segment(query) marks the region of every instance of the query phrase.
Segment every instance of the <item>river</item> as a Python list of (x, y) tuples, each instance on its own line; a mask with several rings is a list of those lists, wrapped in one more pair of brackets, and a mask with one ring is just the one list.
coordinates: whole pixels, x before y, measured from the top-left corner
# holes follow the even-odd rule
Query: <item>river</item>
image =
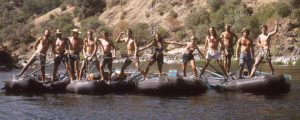
[[(215, 120), (230, 119), (247, 119), (251, 120), (256, 119), (300, 119), (300, 66), (278, 66), (274, 66), (276, 73), (283, 73), (292, 75), (291, 85), (292, 85), (291, 89), (288, 93), (274, 94), (260, 94), (233, 92), (218, 92), (214, 90), (209, 90), (202, 94), (194, 96), (181, 96), (165, 97), (151, 96), (140, 94), (117, 94), (95, 95), (82, 95), (67, 93), (53, 94), (41, 94), (37, 95), (27, 94), (9, 94), (5, 93), (5, 90), (0, 90), (0, 102), (1, 106), (0, 111), (0, 120), (13, 119), (26, 119), (30, 120), (35, 119), (70, 119), (74, 120), (79, 119), (86, 119), (90, 120), (99, 119), (152, 119), (172, 120), (177, 119), (200, 119), (207, 120), (211, 119)], [(14, 70), (10, 72), (0, 72), (0, 80), (3, 81), (10, 78), (20, 70)], [(181, 71), (181, 64), (164, 65), (164, 70), (166, 73), (168, 69), (177, 69)], [(269, 72), (269, 67), (266, 65), (262, 65), (261, 70), (264, 71)], [(155, 63), (151, 70), (155, 71), (157, 67)], [(0, 82), (0, 88), (4, 86), (4, 82)], [(236, 69), (237, 65), (232, 68)], [(187, 70), (192, 71), (189, 67)]]

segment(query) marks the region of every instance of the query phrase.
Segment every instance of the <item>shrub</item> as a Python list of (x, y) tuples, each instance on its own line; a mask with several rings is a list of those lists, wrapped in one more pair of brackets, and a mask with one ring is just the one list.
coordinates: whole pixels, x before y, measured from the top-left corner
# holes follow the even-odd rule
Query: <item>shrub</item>
[(156, 33), (160, 34), (161, 38), (164, 39), (168, 37), (169, 35), (168, 31), (166, 30), (162, 27), (158, 27)]
[(177, 14), (172, 8), (169, 12), (169, 15), (168, 16), (173, 18), (177, 18), (178, 15)]
[(114, 29), (113, 36), (118, 36), (120, 32), (122, 32), (129, 27), (128, 23), (126, 21), (120, 20), (116, 25)]
[(68, 7), (64, 4), (62, 4), (60, 5), (61, 11), (65, 11), (67, 8)]
[(197, 40), (198, 38), (197, 43), (201, 44), (199, 43), (205, 43), (206, 35), (207, 37), (208, 26), (204, 24), (203, 25), (199, 25), (193, 29), (194, 33), (194, 34), (197, 38)]
[(156, 3), (156, 0), (152, 0), (151, 3), (151, 7), (154, 7)]
[(297, 59), (295, 64), (298, 65), (300, 65), (300, 57), (297, 58), (299, 59)]
[(217, 11), (224, 3), (224, 1), (222, 0), (207, 0), (207, 2), (209, 5), (212, 11)]
[(281, 2), (283, 1), (276, 3), (273, 4), (276, 10), (276, 12), (279, 16), (283, 18), (284, 17), (286, 17), (290, 15), (291, 13), (290, 5), (285, 2)]
[(298, 20), (299, 22), (300, 20), (300, 8), (296, 9), (294, 9), (292, 13), (292, 16), (293, 18)]
[(78, 13), (76, 13), (79, 19), (80, 20), (84, 19), (88, 17), (96, 15), (98, 13), (104, 12), (103, 11), (103, 10), (106, 6), (106, 4), (104, 0), (76, 0), (75, 4), (78, 10)]
[(179, 39), (183, 39), (185, 37), (186, 33), (184, 29), (181, 29), (177, 31), (176, 34), (177, 38)]
[(55, 15), (51, 14), (49, 16), (50, 20), (51, 20), (55, 19)]
[(158, 12), (160, 16), (163, 16), (165, 12), (166, 10), (167, 12), (167, 6), (163, 5), (160, 5), (158, 8)]
[(274, 62), (273, 64), (277, 65), (281, 65), (285, 64), (281, 61), (277, 61), (279, 62)]
[(208, 24), (210, 21), (210, 14), (205, 10), (207, 9), (201, 8), (199, 10), (191, 12), (185, 19), (184, 17), (184, 25), (189, 28), (193, 28), (201, 24)]
[(300, 1), (298, 0), (289, 0), (289, 4), (294, 8), (300, 8)]
[(181, 28), (181, 24), (180, 21), (177, 20), (177, 19), (170, 17), (169, 17), (165, 19), (166, 24), (168, 28), (171, 32), (175, 32), (179, 30)]
[(300, 47), (300, 42), (297, 42), (296, 45), (299, 49)]
[(149, 29), (149, 27), (147, 23), (136, 23), (138, 24), (134, 25), (132, 29), (134, 37), (137, 39), (138, 43), (138, 44), (142, 44), (146, 42), (147, 42), (147, 40), (151, 35)]
[(126, 10), (125, 12), (124, 10), (121, 14), (120, 19), (123, 20), (124, 20), (127, 14)]
[(23, 6), (22, 6), (21, 10), (25, 13), (29, 13), (30, 15), (39, 14), (37, 15), (43, 14), (54, 9), (55, 8), (60, 7), (58, 6), (62, 3), (61, 2), (60, 0), (24, 0)]
[[(89, 29), (91, 29), (95, 31), (96, 32), (100, 27), (101, 26), (105, 26), (104, 22), (98, 20), (98, 16), (91, 16), (93, 17), (89, 17), (85, 19), (80, 22), (81, 28), (80, 27), (81, 31), (85, 32)], [(83, 36), (85, 37), (85, 33)]]

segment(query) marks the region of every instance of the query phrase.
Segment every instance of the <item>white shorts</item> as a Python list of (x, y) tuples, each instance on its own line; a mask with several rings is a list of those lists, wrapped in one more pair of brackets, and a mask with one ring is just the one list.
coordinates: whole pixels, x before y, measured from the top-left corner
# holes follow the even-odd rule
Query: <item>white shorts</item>
[(206, 59), (209, 60), (220, 60), (220, 52), (217, 50), (208, 50), (207, 52)]

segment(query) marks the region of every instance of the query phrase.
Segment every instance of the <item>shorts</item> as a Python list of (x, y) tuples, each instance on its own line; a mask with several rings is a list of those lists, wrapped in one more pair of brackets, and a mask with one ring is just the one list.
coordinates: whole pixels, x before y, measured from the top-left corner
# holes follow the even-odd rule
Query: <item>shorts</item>
[(234, 51), (232, 47), (228, 47), (230, 48), (226, 48), (224, 52), (225, 52), (224, 55), (227, 56), (233, 56), (234, 55)]
[(242, 52), (240, 54), (239, 66), (244, 66), (245, 62), (247, 63), (247, 67), (250, 68), (252, 68), (253, 63), (252, 58), (250, 53)]
[(125, 60), (124, 64), (129, 65), (133, 62), (138, 62), (139, 58), (138, 54), (136, 57), (136, 59), (135, 59), (133, 54), (130, 54), (130, 56), (129, 54)]
[(185, 62), (183, 63), (188, 62), (191, 60), (194, 60), (194, 55), (192, 54), (185, 54), (185, 52), (182, 56), (182, 62)]
[[(103, 56), (101, 59), (100, 65), (104, 65), (103, 66), (107, 65), (109, 67), (107, 68), (112, 68), (112, 64), (113, 58), (112, 60), (112, 55), (110, 52), (107, 56)], [(105, 59), (105, 57), (106, 57), (106, 58)]]
[(40, 52), (35, 52), (32, 57), (34, 60), (38, 60), (39, 58), (41, 66), (45, 66), (46, 59), (46, 55), (44, 54), (38, 53)]
[(69, 55), (69, 59), (73, 61), (75, 61), (80, 60), (79, 53), (70, 53)]
[(270, 49), (263, 49), (258, 53), (260, 54), (256, 57), (258, 58), (262, 60), (262, 59), (271, 60), (271, 56), (272, 56), (270, 53)]
[(156, 51), (152, 56), (151, 58), (155, 60), (158, 64), (163, 64), (164, 60), (163, 57), (165, 56), (162, 54), (156, 54)]
[(206, 59), (209, 60), (220, 60), (220, 52), (217, 50), (208, 50), (207, 52)]
[[(94, 63), (98, 61), (97, 57), (96, 56), (95, 54), (91, 59), (91, 60), (89, 61)], [(91, 57), (91, 55), (87, 54), (86, 55), (87, 57)]]
[(66, 55), (63, 53), (58, 53), (60, 54), (56, 54), (54, 60), (54, 64), (58, 65), (57, 64), (59, 65), (61, 62), (65, 62), (69, 60), (68, 59), (67, 55)]

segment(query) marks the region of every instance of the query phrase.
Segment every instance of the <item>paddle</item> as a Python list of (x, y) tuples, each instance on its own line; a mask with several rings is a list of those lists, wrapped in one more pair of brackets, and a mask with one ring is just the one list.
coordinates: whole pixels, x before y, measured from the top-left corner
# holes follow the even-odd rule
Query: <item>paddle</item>
[[(39, 71), (40, 70), (42, 69), (40, 68), (38, 69), (33, 71), (27, 74), (26, 76), (29, 76)], [(49, 61), (45, 64), (45, 68), (46, 67), (54, 63), (54, 59), (50, 61)]]

